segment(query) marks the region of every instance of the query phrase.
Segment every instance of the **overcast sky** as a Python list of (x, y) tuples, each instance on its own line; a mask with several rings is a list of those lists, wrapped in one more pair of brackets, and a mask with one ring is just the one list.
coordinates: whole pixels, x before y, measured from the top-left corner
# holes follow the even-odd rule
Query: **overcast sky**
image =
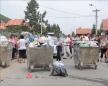
[[(46, 18), (47, 20), (48, 18), (49, 23), (52, 24), (54, 23), (59, 24), (62, 31), (67, 34), (73, 32), (71, 31), (75, 31), (75, 28), (79, 27), (83, 27), (92, 28), (92, 26), (95, 22), (95, 15), (94, 17), (95, 13), (91, 10), (97, 9), (96, 8), (100, 10), (100, 12), (98, 14), (99, 18), (98, 16), (98, 27), (99, 27), (102, 20), (103, 19), (104, 19), (108, 18), (108, 1), (106, 0), (57, 0), (59, 1), (53, 0), (37, 0), (38, 4), (39, 2), (40, 9), (39, 9), (41, 13), (45, 11), (45, 10), (47, 11)], [(27, 2), (30, 0), (0, 0), (0, 13), (8, 17), (13, 19), (14, 17), (14, 19), (19, 18), (24, 18), (24, 10), (26, 10)], [(89, 4), (93, 4), (95, 6), (89, 6)]]

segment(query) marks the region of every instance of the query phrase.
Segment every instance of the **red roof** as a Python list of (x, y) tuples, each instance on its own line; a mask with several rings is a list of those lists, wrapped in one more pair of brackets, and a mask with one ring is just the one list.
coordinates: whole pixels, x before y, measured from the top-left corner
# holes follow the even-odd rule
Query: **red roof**
[(7, 26), (16, 26), (23, 25), (24, 21), (24, 19), (11, 19), (13, 20), (9, 20), (6, 25)]
[(102, 29), (104, 30), (108, 30), (108, 19), (104, 19), (102, 23)]
[(87, 34), (91, 34), (91, 29), (89, 28), (77, 28), (76, 30), (76, 34), (82, 35)]
[(0, 30), (5, 29), (6, 29), (6, 25), (5, 27), (6, 24), (4, 23), (0, 23)]

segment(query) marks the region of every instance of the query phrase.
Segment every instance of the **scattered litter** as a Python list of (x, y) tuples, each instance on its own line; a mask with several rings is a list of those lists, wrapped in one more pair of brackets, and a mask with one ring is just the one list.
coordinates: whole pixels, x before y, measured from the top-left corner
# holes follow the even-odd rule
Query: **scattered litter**
[(33, 76), (32, 73), (28, 73), (27, 75), (26, 73), (26, 78), (30, 79), (34, 77)]

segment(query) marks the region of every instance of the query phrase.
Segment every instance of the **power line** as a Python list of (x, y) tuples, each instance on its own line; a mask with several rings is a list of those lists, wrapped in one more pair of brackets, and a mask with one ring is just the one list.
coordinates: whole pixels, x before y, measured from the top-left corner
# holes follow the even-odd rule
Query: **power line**
[(83, 15), (71, 12), (69, 12), (57, 9), (45, 6), (41, 5), (40, 6), (54, 11), (66, 14), (71, 14), (71, 15), (75, 14), (73, 15), (84, 16), (89, 16), (87, 15)]
[[(53, 8), (41, 5), (39, 6), (41, 6), (48, 9), (58, 12), (66, 14), (70, 14), (73, 15), (73, 14), (78, 16), (76, 17), (57, 17), (60, 18), (73, 18), (86, 17), (90, 17), (95, 15), (83, 15), (75, 13), (63, 11), (64, 10), (60, 10)], [(54, 17), (53, 15), (52, 17)]]
[(66, 14), (69, 14), (73, 15), (73, 14), (78, 16), (76, 17), (61, 17), (49, 16), (49, 17), (62, 18), (75, 18), (86, 17), (90, 17), (95, 15), (82, 15), (77, 13), (69, 12), (57, 9), (45, 6), (41, 5), (38, 6), (40, 6), (54, 11)]
[(79, 15), (79, 14), (68, 12), (61, 10), (49, 7), (41, 5), (39, 5), (45, 8), (47, 8), (54, 11), (62, 13), (61, 12), (63, 13), (70, 14), (73, 15), (71, 14)]
[[(53, 8), (42, 5), (38, 5), (40, 6), (54, 11), (62, 13), (74, 15), (72, 14), (76, 15), (85, 16), (87, 15), (82, 15), (77, 13), (69, 12), (66, 11)], [(43, 2), (45, 0), (42, 0)], [(39, 0), (36, 1), (41, 1)], [(26, 0), (28, 1), (30, 0)], [(47, 1), (48, 0), (46, 0), (46, 1)], [(49, 1), (50, 1), (51, 0), (49, 0)], [(52, 0), (52, 1), (53, 1), (54, 0)], [(59, 0), (57, 0), (57, 1), (58, 1)], [(62, 1), (63, 0), (61, 0), (61, 1)]]
[(87, 16), (83, 16), (71, 17), (66, 17), (54, 16), (48, 16), (46, 17), (58, 18), (76, 18), (87, 17), (94, 17), (94, 15), (85, 15)]

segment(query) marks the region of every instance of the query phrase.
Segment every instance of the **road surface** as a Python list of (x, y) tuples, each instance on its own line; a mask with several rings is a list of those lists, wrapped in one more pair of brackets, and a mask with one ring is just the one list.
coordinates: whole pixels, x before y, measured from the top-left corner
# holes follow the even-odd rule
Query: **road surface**
[[(21, 63), (21, 64), (16, 61), (17, 60), (12, 61), (11, 66), (7, 68), (1, 69), (0, 72), (0, 77), (4, 80), (0, 82), (0, 86), (108, 86), (108, 64), (101, 62), (98, 63), (98, 67), (97, 70), (93, 69), (87, 69), (79, 70), (74, 68), (74, 64), (73, 59), (63, 59), (63, 61), (67, 69), (69, 76), (67, 77), (51, 76), (50, 75), (50, 71), (38, 70), (36, 70), (31, 73), (27, 70), (27, 64), (25, 63)], [(27, 78), (28, 74), (32, 74), (30, 78)]]

